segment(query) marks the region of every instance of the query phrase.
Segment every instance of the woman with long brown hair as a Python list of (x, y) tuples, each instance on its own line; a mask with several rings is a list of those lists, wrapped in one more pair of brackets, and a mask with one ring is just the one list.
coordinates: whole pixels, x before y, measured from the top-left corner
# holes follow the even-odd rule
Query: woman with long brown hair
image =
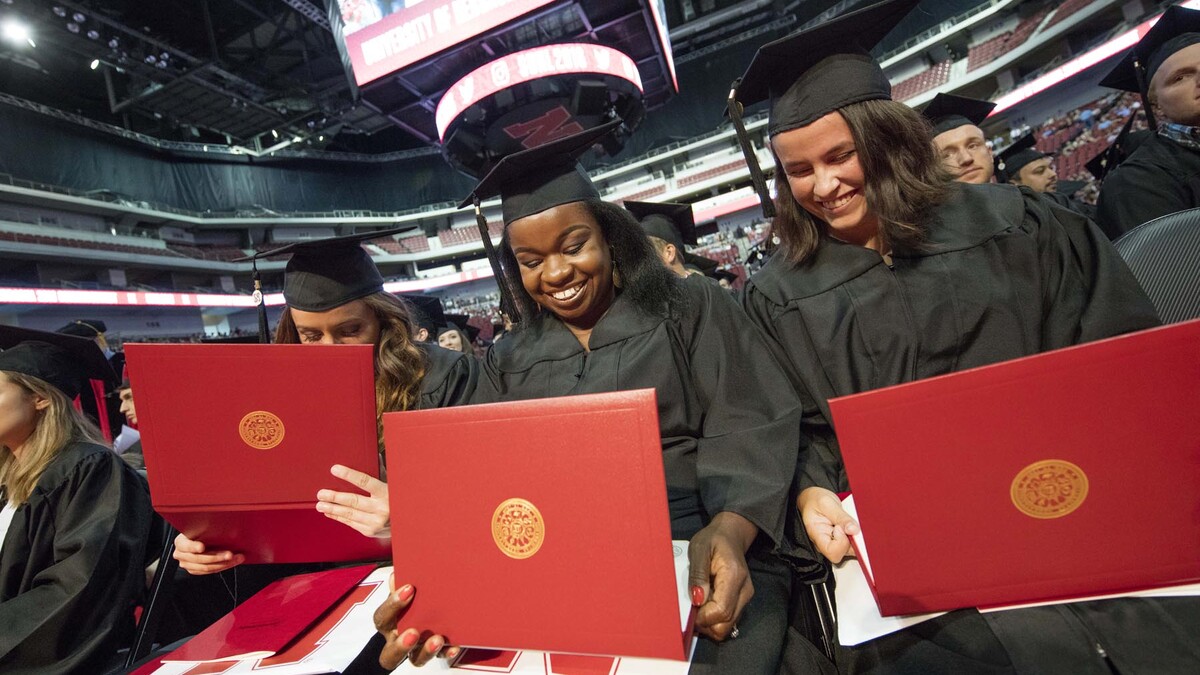
[[(827, 403), (831, 398), (1011, 359), (1157, 325), (1154, 309), (1114, 250), (1092, 222), (1021, 187), (952, 183), (932, 147), (930, 126), (913, 110), (891, 99), (889, 82), (868, 51), (913, 8), (917, 0), (888, 0), (762, 47), (731, 95), (730, 112), (738, 124), (742, 105), (770, 99), (769, 140), (776, 162), (773, 236), (777, 247), (766, 265), (749, 280), (742, 300), (749, 316), (766, 333), (805, 405), (804, 428), (809, 444), (797, 473), (796, 509), (814, 548), (835, 564), (850, 552), (848, 535), (858, 534), (858, 524), (843, 510), (836, 494), (849, 489)], [(1172, 672), (1194, 668), (1197, 657), (1168, 637), (1178, 625), (1164, 619), (1167, 601), (1137, 617), (1164, 630), (1138, 644), (1126, 638), (1122, 619), (1137, 602), (1120, 600), (1016, 610), (983, 615), (972, 609), (958, 611), (836, 653), (837, 666), (844, 672), (1055, 672), (1108, 673), (1114, 663), (1133, 672)], [(802, 617), (809, 594), (793, 598), (794, 615)], [(789, 647), (806, 648), (803, 638), (793, 635)]]
[[(375, 232), (287, 246), (258, 254), (258, 258), (293, 253), (285, 271), (283, 296), (287, 304), (277, 326), (274, 342), (296, 344), (375, 344), (375, 377), (377, 417), (387, 412), (463, 404), (473, 390), (478, 373), (473, 357), (414, 340), (416, 328), (412, 309), (405, 301), (383, 290), (383, 279), (373, 261), (360, 245), (363, 240), (389, 234)], [(332, 466), (332, 475), (358, 488), (361, 492), (320, 490), (316, 509), (369, 537), (390, 537), (387, 482), (337, 464)], [(202, 543), (177, 536), (175, 557), (186, 571), (196, 574), (219, 572), (241, 563), (244, 557), (232, 551), (207, 551)]]
[(0, 404), (0, 673), (96, 673), (109, 671), (118, 650), (132, 633), (135, 605), (144, 587), (145, 550), (153, 520), (146, 482), (104, 444), (99, 429), (71, 403), (91, 378), (112, 380), (111, 370), (97, 346), (88, 339), (0, 326)]

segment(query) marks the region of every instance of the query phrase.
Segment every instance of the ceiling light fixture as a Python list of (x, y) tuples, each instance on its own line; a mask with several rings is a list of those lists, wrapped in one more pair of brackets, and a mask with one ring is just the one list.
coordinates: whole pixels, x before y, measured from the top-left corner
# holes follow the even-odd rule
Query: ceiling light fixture
[(100, 63), (99, 59), (93, 59), (90, 64), (90, 69), (95, 70), (97, 70), (100, 64)]
[(31, 47), (36, 47), (32, 34), (28, 26), (15, 19), (9, 18), (0, 25), (0, 35), (9, 42), (15, 45), (22, 45), (27, 44)]

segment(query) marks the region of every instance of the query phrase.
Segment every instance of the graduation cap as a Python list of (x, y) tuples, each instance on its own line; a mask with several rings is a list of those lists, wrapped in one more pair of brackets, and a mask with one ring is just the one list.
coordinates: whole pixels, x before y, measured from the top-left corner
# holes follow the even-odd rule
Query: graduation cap
[(639, 222), (646, 234), (666, 241), (682, 251), (685, 245), (698, 245), (692, 208), (690, 204), (674, 203), (657, 203), (633, 201), (626, 201), (623, 205)]
[(117, 385), (117, 377), (104, 354), (92, 339), (60, 333), (53, 333), (9, 326), (0, 326), (0, 364), (0, 370), (18, 373), (38, 378), (61, 390), (72, 401), (84, 388), (88, 380), (100, 380), (110, 385)]
[(470, 316), (459, 314), (446, 314), (444, 323), (438, 328), (437, 332), (438, 338), (442, 334), (452, 330), (456, 330), (460, 331), (466, 335), (469, 343), (474, 343), (480, 331), (480, 329), (468, 323)]
[(1126, 123), (1112, 144), (1102, 152), (1087, 162), (1085, 166), (1092, 175), (1099, 181), (1103, 181), (1110, 172), (1122, 163), (1126, 159), (1148, 138), (1152, 136), (1154, 132), (1148, 129), (1131, 130), (1137, 116), (1136, 111)]
[(995, 108), (997, 103), (949, 94), (939, 93), (921, 113), (930, 123), (933, 127), (935, 136), (966, 125), (980, 126)]
[(1054, 191), (1058, 194), (1070, 197), (1080, 190), (1087, 184), (1085, 181), (1071, 180), (1058, 180)]
[(1008, 146), (996, 153), (996, 170), (1005, 182), (1010, 182), (1012, 178), (1016, 176), (1022, 168), (1032, 162), (1048, 156), (1035, 148), (1036, 140), (1033, 133), (1022, 136)]
[(331, 238), (293, 243), (272, 250), (259, 252), (236, 261), (254, 260), (291, 253), (292, 257), (286, 265), (283, 294), (288, 307), (310, 312), (323, 312), (383, 290), (383, 279), (375, 264), (361, 246), (364, 241), (397, 233), (409, 228), (396, 228)]
[(398, 296), (412, 306), (411, 315), (417, 326), (426, 330), (432, 340), (436, 337), (439, 327), (445, 324), (444, 308), (441, 301), (438, 297), (430, 295), (405, 295)]
[(1152, 128), (1156, 126), (1148, 101), (1148, 87), (1154, 75), (1166, 59), (1182, 49), (1200, 42), (1200, 11), (1192, 10), (1177, 5), (1168, 8), (1151, 29), (1130, 49), (1113, 70), (1100, 81), (1101, 86), (1139, 93), (1142, 97), (1145, 109)]
[(750, 168), (751, 177), (767, 218), (774, 217), (774, 207), (742, 121), (742, 107), (769, 100), (768, 136), (805, 126), (827, 114), (851, 104), (868, 100), (891, 99), (891, 86), (881, 67), (868, 52), (918, 4), (918, 0), (885, 0), (766, 44), (758, 50), (742, 77), (734, 81), (727, 102), (727, 112), (734, 125), (740, 146)]
[(708, 275), (717, 280), (723, 280), (732, 285), (737, 280), (738, 276), (732, 271), (725, 269), (716, 269)]
[(458, 208), (475, 205), (476, 222), (501, 292), (500, 308), (502, 313), (516, 319), (515, 290), (511, 288), (500, 266), (480, 204), (484, 200), (494, 196), (500, 196), (503, 222), (506, 227), (516, 220), (568, 203), (599, 199), (599, 192), (579, 162), (580, 156), (624, 123), (617, 119), (593, 128), (502, 157), (480, 181)]
[(84, 319), (80, 320), (76, 320), (56, 330), (57, 333), (90, 338), (94, 338), (106, 332), (107, 327), (104, 321), (93, 319)]

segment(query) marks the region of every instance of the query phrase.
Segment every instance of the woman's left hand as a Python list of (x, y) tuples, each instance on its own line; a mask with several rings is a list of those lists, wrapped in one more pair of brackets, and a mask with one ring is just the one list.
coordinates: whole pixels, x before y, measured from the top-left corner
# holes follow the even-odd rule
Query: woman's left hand
[[(385, 644), (381, 652), (379, 661), (381, 666), (389, 671), (396, 669), (407, 657), (414, 666), (423, 666), (436, 656), (452, 661), (458, 657), (463, 648), (445, 645), (445, 638), (439, 635), (433, 635), (422, 641), (420, 631), (414, 628), (407, 629), (402, 633), (397, 630), (397, 622), (414, 598), (415, 590), (412, 585), (406, 584), (391, 593), (374, 613), (374, 623), (377, 630), (385, 639)], [(394, 575), (389, 580), (390, 585), (394, 587)]]
[(698, 607), (695, 624), (700, 633), (717, 641), (723, 641), (735, 631), (738, 618), (753, 596), (754, 590), (744, 554), (758, 533), (757, 527), (743, 516), (729, 512), (721, 512), (703, 529), (691, 539), (689, 547), (689, 582), (693, 604)]
[(387, 484), (369, 475), (341, 465), (334, 465), (331, 469), (331, 475), (350, 483), (368, 494), (362, 494), (322, 489), (317, 494), (318, 502), (315, 508), (328, 517), (343, 523), (369, 537), (390, 538), (390, 510)]

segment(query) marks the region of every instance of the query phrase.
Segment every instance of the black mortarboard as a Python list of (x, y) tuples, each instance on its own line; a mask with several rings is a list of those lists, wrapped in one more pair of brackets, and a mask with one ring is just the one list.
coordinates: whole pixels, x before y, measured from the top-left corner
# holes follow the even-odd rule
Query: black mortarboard
[(56, 330), (57, 333), (90, 338), (94, 338), (106, 332), (107, 327), (104, 321), (93, 319), (76, 320)]
[(311, 312), (326, 311), (383, 290), (383, 279), (376, 266), (362, 246), (364, 241), (397, 233), (409, 228), (392, 229), (289, 244), (273, 250), (259, 252), (240, 261), (264, 258), (289, 253), (293, 254), (286, 267), (283, 294), (288, 307)]
[(621, 125), (621, 120), (614, 120), (596, 127), (503, 157), (476, 186), (459, 208), (499, 195), (501, 199), (503, 221), (506, 226), (517, 220), (563, 204), (599, 198), (599, 193), (579, 162), (579, 158), (590, 148)]
[(727, 269), (717, 269), (708, 274), (713, 278), (719, 280), (723, 279), (732, 285), (738, 278), (737, 274)]
[(1100, 81), (1101, 86), (1144, 94), (1155, 73), (1165, 60), (1181, 49), (1200, 42), (1200, 11), (1187, 9), (1181, 6), (1169, 7), (1151, 29), (1130, 49), (1113, 70)]
[(1036, 140), (1033, 133), (1021, 137), (1008, 146), (996, 153), (996, 168), (1003, 182), (1008, 182), (1025, 166), (1029, 163), (1047, 156), (1035, 148)]
[(439, 327), (445, 323), (444, 309), (441, 301), (437, 296), (427, 295), (408, 294), (399, 296), (411, 305), (413, 310), (410, 314), (418, 327), (426, 329), (431, 339), (435, 338)]
[(971, 125), (979, 126), (995, 108), (997, 104), (993, 102), (947, 94), (939, 93), (921, 113), (933, 126), (935, 136), (962, 126)]
[(442, 333), (452, 330), (458, 330), (462, 332), (467, 336), (468, 342), (473, 343), (479, 334), (480, 329), (468, 323), (469, 315), (453, 314), (446, 314), (444, 323), (438, 329), (437, 334), (439, 338)]
[(1086, 163), (1086, 168), (1098, 181), (1103, 181), (1108, 174), (1130, 156), (1148, 138), (1155, 133), (1148, 129), (1131, 130), (1137, 115), (1136, 111), (1126, 123), (1114, 141), (1108, 148)]
[(656, 203), (632, 201), (626, 201), (623, 205), (639, 222), (647, 235), (654, 236), (674, 245), (683, 252), (685, 245), (698, 245), (692, 208), (690, 204), (674, 203)]
[(103, 353), (92, 339), (60, 333), (53, 333), (0, 325), (0, 370), (24, 374), (41, 379), (62, 391), (72, 400), (81, 393), (88, 379), (104, 380), (109, 385), (117, 385), (117, 377)]
[(869, 100), (891, 98), (891, 86), (878, 62), (868, 52), (918, 4), (918, 0), (885, 0), (766, 44), (759, 49), (740, 81), (734, 85), (736, 100), (746, 106), (765, 100), (770, 100), (769, 135), (805, 126), (827, 114), (853, 103)]
[(1085, 181), (1071, 180), (1060, 180), (1056, 182), (1056, 186), (1054, 191), (1058, 194), (1070, 197), (1080, 190), (1087, 184)]

